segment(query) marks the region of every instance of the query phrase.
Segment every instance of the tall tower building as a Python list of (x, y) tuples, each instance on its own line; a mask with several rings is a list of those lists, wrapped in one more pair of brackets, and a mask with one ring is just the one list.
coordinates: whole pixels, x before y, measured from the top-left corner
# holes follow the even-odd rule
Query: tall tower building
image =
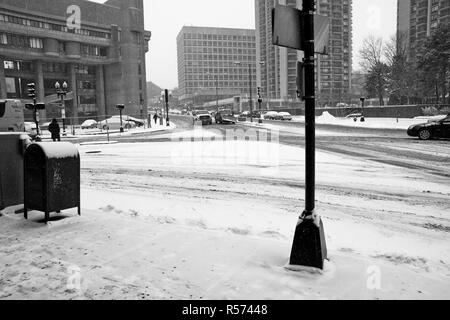
[[(330, 17), (330, 38), (327, 56), (318, 56), (316, 71), (316, 89), (319, 104), (335, 104), (340, 101), (346, 101), (351, 87), (352, 45), (352, 0), (317, 0), (317, 13)], [(296, 99), (296, 62), (303, 58), (303, 53), (296, 50), (274, 46), (272, 42), (272, 19), (271, 12), (277, 3), (302, 9), (302, 0), (255, 0), (257, 57), (264, 65), (258, 67), (257, 73), (258, 77), (258, 82), (262, 88), (262, 94), (269, 99), (281, 99), (285, 100)]]
[(450, 23), (450, 0), (398, 0), (398, 13), (397, 28), (398, 34), (402, 34), (406, 42), (408, 52), (408, 56), (411, 61), (417, 61), (421, 54), (421, 48), (427, 37), (431, 35), (436, 28), (441, 24), (446, 24)]

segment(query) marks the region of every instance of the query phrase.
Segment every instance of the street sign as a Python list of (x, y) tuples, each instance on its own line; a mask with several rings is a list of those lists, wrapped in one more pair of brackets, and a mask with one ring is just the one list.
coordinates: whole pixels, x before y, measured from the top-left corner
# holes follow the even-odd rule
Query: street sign
[(304, 63), (299, 61), (297, 61), (297, 79), (296, 77), (297, 85), (297, 97), (302, 99), (303, 101), (303, 97), (305, 93), (305, 80)]
[(62, 119), (65, 119), (66, 118), (66, 114), (65, 109), (62, 109), (61, 111), (61, 115)]
[[(294, 49), (304, 51), (303, 41), (302, 37), (303, 25), (302, 11), (295, 8), (281, 5), (277, 5), (272, 11), (272, 20), (273, 44), (277, 46), (285, 47)], [(328, 53), (329, 34), (330, 18), (326, 16), (314, 14), (315, 53), (324, 55)]]

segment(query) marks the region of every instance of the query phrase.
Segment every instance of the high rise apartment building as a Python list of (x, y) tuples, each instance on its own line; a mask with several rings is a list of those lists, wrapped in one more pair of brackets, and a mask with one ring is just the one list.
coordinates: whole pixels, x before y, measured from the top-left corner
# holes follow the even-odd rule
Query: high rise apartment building
[(404, 39), (410, 61), (417, 61), (421, 54), (421, 48), (427, 37), (431, 35), (436, 28), (441, 24), (446, 24), (450, 23), (450, 0), (398, 0), (398, 10), (397, 27), (398, 35)]
[[(351, 83), (352, 53), (352, 0), (317, 0), (317, 13), (330, 17), (330, 38), (328, 50), (328, 55), (318, 56), (316, 71), (316, 87), (318, 103), (327, 104), (343, 101), (347, 98), (350, 91)], [(277, 3), (301, 9), (302, 5), (302, 0), (255, 0), (257, 57), (265, 65), (257, 66), (258, 81), (262, 88), (263, 95), (269, 99), (280, 99), (287, 100), (296, 99), (297, 86), (296, 81), (296, 63), (303, 58), (303, 53), (296, 50), (274, 46), (272, 42), (272, 10)]]

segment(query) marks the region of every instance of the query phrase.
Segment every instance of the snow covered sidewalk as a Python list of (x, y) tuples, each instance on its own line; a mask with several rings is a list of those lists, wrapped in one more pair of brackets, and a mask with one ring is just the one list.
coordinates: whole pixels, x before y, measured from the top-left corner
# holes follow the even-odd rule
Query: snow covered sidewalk
[[(42, 213), (32, 212), (29, 221), (8, 211), (0, 220), (0, 256), (3, 267), (0, 271), (0, 299), (333, 299), (450, 299), (450, 216), (450, 187), (447, 180), (387, 165), (352, 159), (318, 152), (317, 206), (323, 217), (330, 259), (323, 272), (307, 270), (295, 272), (285, 268), (289, 258), (296, 221), (303, 208), (303, 149), (260, 142), (226, 141), (206, 141), (202, 142), (171, 142), (85, 146), (80, 147), (82, 162), (82, 217), (77, 217), (75, 209), (63, 212), (64, 219), (56, 219), (46, 226), (42, 222)], [(263, 151), (260, 155), (277, 155), (264, 160), (249, 157), (248, 149)], [(228, 161), (223, 161), (222, 149), (234, 151)]]

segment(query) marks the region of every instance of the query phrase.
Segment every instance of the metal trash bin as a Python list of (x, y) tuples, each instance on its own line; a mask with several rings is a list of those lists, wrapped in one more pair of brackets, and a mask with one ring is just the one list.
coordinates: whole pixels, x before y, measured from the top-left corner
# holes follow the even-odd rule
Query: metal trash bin
[(50, 212), (58, 212), (71, 208), (78, 207), (78, 215), (81, 215), (80, 200), (80, 158), (78, 150), (73, 144), (62, 142), (54, 143), (35, 143), (30, 145), (26, 150), (24, 158), (24, 213), (25, 219), (28, 219), (28, 210), (37, 210), (45, 213), (45, 222), (48, 222)]
[(24, 204), (23, 191), (23, 160), (25, 149), (31, 142), (30, 136), (25, 133), (0, 133), (0, 209), (12, 206)]

